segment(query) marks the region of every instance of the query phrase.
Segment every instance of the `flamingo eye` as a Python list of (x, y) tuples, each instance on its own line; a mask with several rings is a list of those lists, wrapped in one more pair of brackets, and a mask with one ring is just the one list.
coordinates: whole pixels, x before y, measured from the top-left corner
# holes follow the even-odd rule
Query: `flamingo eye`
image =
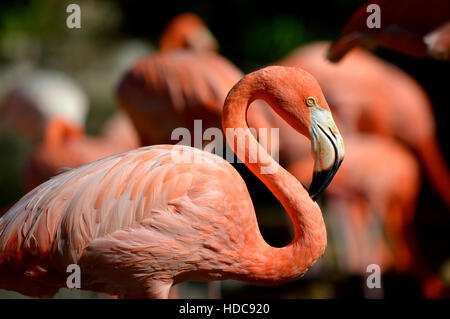
[(310, 107), (317, 105), (318, 105), (317, 98), (313, 96), (311, 96), (306, 99), (306, 104)]

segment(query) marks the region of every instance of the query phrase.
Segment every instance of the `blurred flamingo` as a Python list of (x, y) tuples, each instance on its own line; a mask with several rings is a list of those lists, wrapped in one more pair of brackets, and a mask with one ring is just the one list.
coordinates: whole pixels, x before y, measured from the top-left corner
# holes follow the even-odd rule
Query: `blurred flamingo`
[[(332, 212), (329, 225), (334, 240), (339, 251), (336, 256), (340, 267), (347, 272), (364, 275), (369, 264), (378, 264), (383, 272), (394, 270), (400, 273), (411, 273), (421, 286), (425, 297), (440, 297), (443, 290), (442, 283), (437, 276), (433, 275), (421, 258), (413, 233), (413, 221), (420, 183), (420, 168), (413, 154), (405, 147), (390, 139), (373, 135), (354, 135), (346, 138), (346, 160), (325, 192), (327, 206)], [(306, 157), (288, 166), (288, 170), (304, 184), (308, 185), (310, 181), (309, 171), (314, 164), (311, 158)]]
[(168, 52), (152, 54), (137, 61), (133, 67), (124, 75), (117, 89), (117, 96), (121, 106), (131, 118), (144, 146), (156, 143), (173, 143), (171, 136), (174, 129), (178, 127), (185, 127), (194, 132), (194, 119), (202, 119), (207, 127), (220, 127), (220, 117), (222, 105), (228, 91), (242, 76), (241, 72), (223, 58), (213, 53), (198, 53), (186, 50), (178, 50)]
[[(88, 109), (88, 98), (82, 89), (67, 75), (58, 71), (41, 70), (31, 73), (11, 89), (4, 97), (0, 111), (2, 118), (2, 122), (38, 144), (29, 161), (30, 166), (25, 169), (25, 189), (29, 190), (53, 176), (62, 167), (76, 167), (104, 156), (111, 155), (113, 151), (122, 152), (139, 146), (137, 143), (138, 139), (131, 122), (124, 113), (118, 113), (105, 125), (103, 136), (97, 139), (91, 139), (85, 136), (83, 129)], [(104, 142), (109, 145), (102, 146)]]
[[(344, 131), (348, 134), (358, 132), (368, 132), (395, 138), (407, 145), (418, 155), (430, 182), (443, 200), (450, 208), (450, 173), (438, 145), (435, 123), (431, 104), (425, 92), (416, 81), (404, 72), (394, 66), (382, 61), (368, 52), (359, 49), (353, 50), (340, 64), (333, 64), (325, 60), (325, 55), (330, 44), (321, 42), (302, 47), (280, 62), (281, 65), (302, 67), (316, 77), (332, 107), (338, 122)], [(301, 149), (289, 147), (293, 161), (303, 155), (298, 153)], [(293, 131), (286, 127), (287, 134), (292, 135)], [(280, 129), (280, 145), (282, 141), (282, 133)], [(291, 144), (295, 137), (291, 137)]]
[(54, 118), (48, 121), (43, 140), (32, 152), (24, 169), (23, 177), (25, 189), (29, 191), (61, 171), (77, 167), (110, 155), (127, 151), (139, 147), (138, 138), (128, 117), (124, 113), (119, 113), (115, 115), (106, 123), (100, 136), (93, 137), (86, 135), (82, 127), (71, 124), (60, 118)]
[[(280, 201), (291, 218), (296, 235), (290, 244), (282, 248), (275, 248), (268, 245), (260, 234), (252, 202), (244, 181), (230, 164), (218, 156), (190, 147), (178, 145), (155, 145), (111, 156), (57, 175), (28, 193), (0, 219), (0, 287), (35, 296), (52, 294), (65, 285), (67, 264), (77, 264), (81, 266), (82, 288), (128, 297), (167, 298), (171, 286), (185, 280), (198, 280), (235, 279), (263, 285), (274, 285), (298, 279), (323, 254), (326, 246), (326, 230), (319, 206), (309, 197), (316, 198), (331, 180), (343, 158), (343, 142), (318, 83), (310, 74), (298, 68), (268, 67), (246, 76), (234, 86), (227, 97), (223, 110), (223, 130), (235, 129), (235, 134), (227, 134), (228, 141), (236, 154), (244, 154), (242, 159), (249, 168), (272, 192)], [(314, 179), (309, 192), (271, 157), (256, 140), (247, 126), (246, 112), (251, 101), (260, 98), (267, 101), (275, 111), (311, 141), (317, 159), (314, 169)], [(190, 155), (197, 161), (183, 161), (183, 156)], [(266, 165), (274, 167), (272, 171), (264, 173)], [(242, 137), (248, 143), (235, 143)]]
[[(231, 63), (223, 57), (212, 51), (217, 48), (217, 43), (205, 25), (198, 17), (191, 14), (182, 14), (175, 17), (168, 25), (162, 36), (160, 44), (160, 52), (151, 54), (138, 60), (125, 74), (119, 84), (116, 93), (119, 103), (133, 121), (141, 140), (142, 145), (148, 145), (158, 143), (175, 143), (172, 139), (172, 133), (175, 128), (184, 127), (194, 133), (194, 119), (202, 119), (203, 129), (214, 127), (220, 127), (220, 119), (223, 103), (228, 92), (231, 88), (242, 76), (242, 72)], [(257, 102), (253, 108), (255, 114), (249, 117), (250, 126), (256, 128), (270, 128), (262, 103)]]
[[(416, 57), (430, 56), (434, 58), (448, 61), (450, 57), (450, 1), (446, 0), (372, 0), (367, 2), (355, 11), (344, 27), (340, 36), (332, 45), (328, 53), (328, 58), (334, 62), (338, 61), (355, 46), (361, 46), (367, 49), (373, 49), (378, 46), (387, 48)], [(374, 9), (367, 7), (376, 3), (380, 9), (380, 28), (368, 28), (367, 21)]]
[(217, 51), (218, 47), (217, 41), (203, 21), (197, 16), (191, 13), (183, 13), (174, 17), (166, 26), (161, 36), (159, 47), (161, 51), (165, 51), (183, 49), (188, 49), (196, 51)]
[(13, 86), (5, 95), (1, 103), (0, 110), (0, 118), (2, 123), (21, 133), (24, 136), (33, 141), (39, 140), (42, 136), (46, 126), (47, 121), (51, 118), (56, 116), (65, 120), (71, 124), (83, 127), (85, 123), (88, 110), (88, 99), (85, 93), (76, 82), (67, 75), (61, 72), (50, 70), (37, 70), (28, 75), (21, 81)]
[[(205, 119), (209, 122), (215, 122), (211, 126), (217, 127), (220, 123), (220, 116), (222, 104), (227, 92), (242, 76), (241, 72), (224, 59), (212, 53), (210, 55), (204, 52), (214, 51), (217, 47), (217, 42), (199, 17), (190, 13), (184, 13), (176, 16), (168, 23), (160, 39), (160, 53), (151, 54), (138, 60), (123, 76), (117, 88), (116, 95), (120, 105), (131, 118), (138, 132), (142, 145), (149, 145), (157, 143), (172, 143), (171, 135), (173, 130), (178, 127), (188, 127), (193, 131), (193, 119)], [(202, 60), (204, 58), (210, 61), (207, 68)], [(222, 73), (210, 68), (218, 65)]]
[[(195, 132), (194, 120), (203, 120), (201, 130), (220, 127), (222, 107), (226, 96), (231, 87), (242, 78), (242, 72), (226, 59), (214, 52), (217, 48), (217, 42), (201, 19), (193, 14), (185, 13), (177, 16), (170, 21), (162, 34), (160, 44), (160, 52), (151, 54), (137, 61), (123, 77), (118, 86), (116, 93), (118, 101), (122, 108), (131, 118), (138, 132), (142, 145), (147, 145), (165, 143), (173, 144), (178, 141), (172, 139), (172, 132), (179, 127), (186, 128), (195, 135), (204, 136), (202, 131)], [(263, 112), (263, 104), (259, 101), (251, 108), (252, 114), (249, 118), (250, 127), (259, 129), (270, 127)], [(270, 150), (277, 147), (276, 142), (271, 140), (271, 135), (259, 137), (261, 142)], [(215, 298), (219, 297), (219, 288), (213, 283), (208, 283), (208, 296)]]
[[(30, 150), (42, 139), (46, 126), (51, 118), (57, 116), (73, 126), (84, 126), (89, 106), (88, 97), (78, 83), (69, 75), (64, 72), (46, 69), (36, 69), (27, 72), (7, 88), (0, 102), (0, 129), (1, 141), (4, 151), (2, 172), (0, 174), (2, 196), (0, 205), (9, 207), (14, 202), (18, 200), (17, 196), (23, 195), (23, 186), (21, 182), (22, 163), (25, 162)], [(13, 149), (4, 147), (8, 145), (15, 145)]]

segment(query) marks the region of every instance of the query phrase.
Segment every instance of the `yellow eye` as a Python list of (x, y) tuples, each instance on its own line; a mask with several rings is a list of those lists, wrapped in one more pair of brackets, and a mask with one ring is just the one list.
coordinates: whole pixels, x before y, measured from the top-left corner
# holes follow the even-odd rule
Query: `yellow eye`
[(310, 107), (314, 106), (318, 104), (317, 101), (316, 97), (312, 96), (310, 98), (309, 96), (306, 100), (306, 104)]

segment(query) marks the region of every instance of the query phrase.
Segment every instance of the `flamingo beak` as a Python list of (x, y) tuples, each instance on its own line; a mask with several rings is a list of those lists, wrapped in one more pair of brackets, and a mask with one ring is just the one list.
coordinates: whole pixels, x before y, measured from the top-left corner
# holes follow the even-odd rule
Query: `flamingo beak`
[(318, 106), (310, 107), (311, 121), (311, 126), (310, 131), (312, 139), (312, 146), (315, 162), (312, 182), (309, 188), (310, 197), (315, 200), (320, 196), (332, 180), (340, 166), (343, 160), (345, 153), (345, 149), (342, 137), (334, 122), (330, 112)]

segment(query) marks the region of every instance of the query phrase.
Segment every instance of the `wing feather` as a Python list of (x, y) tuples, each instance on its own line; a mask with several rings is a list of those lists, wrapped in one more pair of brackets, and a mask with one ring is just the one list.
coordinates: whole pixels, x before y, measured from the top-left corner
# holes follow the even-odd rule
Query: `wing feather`
[[(193, 213), (197, 209), (188, 195), (191, 188), (198, 184), (197, 179), (201, 178), (211, 181), (212, 177), (204, 178), (204, 174), (227, 174), (231, 177), (237, 175), (228, 173), (231, 167), (228, 163), (212, 154), (203, 155), (203, 163), (198, 165), (189, 164), (173, 161), (171, 154), (180, 151), (181, 146), (152, 146), (108, 157), (68, 171), (58, 175), (29, 192), (0, 219), (0, 251), (4, 260), (18, 259), (26, 254), (37, 257), (44, 257), (51, 251), (54, 258), (60, 259), (62, 264), (75, 262), (89, 242), (120, 230), (144, 227), (156, 229), (164, 234), (187, 232), (180, 227), (189, 223), (189, 218), (200, 223), (195, 214), (180, 212), (181, 203)], [(210, 189), (208, 196), (220, 198), (219, 194)], [(208, 172), (198, 173), (210, 166)], [(195, 197), (200, 195), (194, 191)]]

